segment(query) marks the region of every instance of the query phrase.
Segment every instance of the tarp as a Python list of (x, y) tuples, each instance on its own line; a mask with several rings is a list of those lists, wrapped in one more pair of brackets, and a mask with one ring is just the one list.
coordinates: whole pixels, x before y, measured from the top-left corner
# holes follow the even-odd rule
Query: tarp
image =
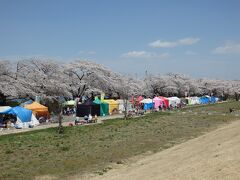
[(32, 110), (33, 114), (36, 116), (47, 116), (45, 115), (49, 116), (49, 114), (48, 107), (42, 105), (36, 102), (34, 102), (31, 104), (23, 106), (27, 109)]
[(93, 102), (100, 105), (100, 116), (110, 115), (109, 114), (109, 104), (105, 102), (103, 102), (97, 98), (95, 98), (95, 100)]
[(105, 99), (102, 101), (109, 104), (109, 114), (112, 114), (114, 112), (118, 112), (119, 108), (119, 103), (116, 101), (112, 99)]
[(93, 101), (89, 99), (90, 100), (88, 100), (82, 104), (78, 104), (77, 107), (76, 112), (76, 116), (79, 117), (89, 116), (90, 113), (93, 116), (98, 115), (96, 116), (100, 116), (100, 104), (97, 104), (93, 102)]
[(14, 99), (7, 99), (6, 102), (9, 106), (13, 107), (18, 106), (22, 103), (28, 100), (24, 99), (16, 98)]

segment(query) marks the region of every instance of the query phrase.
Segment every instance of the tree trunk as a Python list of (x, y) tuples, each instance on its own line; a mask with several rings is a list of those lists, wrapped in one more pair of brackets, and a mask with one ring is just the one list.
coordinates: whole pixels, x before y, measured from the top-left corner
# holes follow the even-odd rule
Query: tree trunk
[(223, 99), (225, 102), (227, 100), (229, 95), (228, 94), (224, 94)]
[(127, 109), (127, 100), (126, 99), (122, 100), (124, 101), (124, 119), (127, 120), (127, 114), (128, 116), (127, 112), (128, 114)]
[(235, 93), (235, 100), (238, 101), (239, 101), (240, 98), (240, 94), (236, 92)]
[(58, 120), (59, 124), (58, 129), (58, 133), (60, 134), (64, 133), (64, 129), (62, 125), (62, 121), (63, 117), (62, 116), (62, 112), (58, 113)]
[(6, 106), (6, 96), (4, 96), (1, 92), (0, 94), (0, 106)]

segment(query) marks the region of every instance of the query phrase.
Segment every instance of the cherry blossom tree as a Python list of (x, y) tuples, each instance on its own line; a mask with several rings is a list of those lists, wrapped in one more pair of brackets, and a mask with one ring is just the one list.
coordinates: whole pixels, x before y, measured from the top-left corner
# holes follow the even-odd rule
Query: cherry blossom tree
[(31, 91), (35, 93), (34, 95), (40, 95), (44, 102), (48, 104), (51, 104), (50, 109), (53, 112), (57, 114), (59, 122), (59, 126), (58, 129), (59, 133), (63, 133), (62, 120), (62, 102), (59, 100), (61, 96), (65, 97), (71, 97), (71, 93), (69, 92), (68, 87), (65, 83), (63, 83), (64, 78), (64, 74), (61, 67), (50, 59), (46, 59), (32, 58), (33, 59), (24, 60), (20, 62), (20, 69), (18, 77), (24, 78), (28, 83), (28, 87)]
[(35, 96), (39, 96), (54, 101), (59, 101), (59, 97), (71, 98), (82, 97), (83, 95), (100, 94), (102, 91), (110, 97), (129, 99), (130, 96), (135, 95), (141, 95), (152, 96), (156, 95), (169, 96), (176, 96), (183, 97), (186, 95), (192, 96), (207, 95), (214, 95), (225, 99), (229, 96), (239, 99), (240, 89), (240, 80), (226, 80), (204, 79), (194, 79), (186, 75), (170, 73), (165, 75), (157, 74), (150, 74), (146, 73), (145, 79), (138, 79), (129, 75), (123, 75), (112, 71), (106, 67), (97, 63), (85, 60), (77, 60), (73, 62), (63, 64), (48, 58), (32, 58), (16, 61), (18, 62), (12, 62), (5, 60), (0, 60), (0, 96), (3, 105), (7, 98), (29, 98), (34, 99)]
[(93, 92), (98, 94), (102, 92), (103, 92), (110, 95), (111, 97), (115, 91), (116, 87), (119, 81), (121, 81), (122, 77), (120, 74), (116, 73), (101, 65), (91, 61), (75, 60), (77, 61), (67, 64), (64, 65), (64, 72), (66, 76), (66, 82), (64, 83), (68, 84), (71, 90), (73, 97), (77, 97), (81, 98), (84, 95), (88, 95), (92, 93)]
[(25, 78), (23, 78), (19, 76), (19, 72), (21, 68), (19, 64), (20, 63), (15, 64), (11, 63), (8, 61), (6, 61), (0, 60), (0, 92), (1, 96), (3, 99), (10, 98), (23, 98), (29, 95), (33, 94), (34, 93), (30, 90), (29, 89), (28, 83)]

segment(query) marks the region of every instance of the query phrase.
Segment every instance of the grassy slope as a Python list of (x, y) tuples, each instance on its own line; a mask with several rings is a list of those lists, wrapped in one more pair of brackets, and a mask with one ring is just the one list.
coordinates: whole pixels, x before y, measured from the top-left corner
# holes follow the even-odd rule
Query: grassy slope
[(109, 163), (117, 163), (124, 159), (150, 151), (156, 152), (192, 138), (198, 136), (204, 132), (211, 130), (222, 124), (229, 122), (232, 120), (239, 118), (228, 113), (229, 107), (240, 109), (240, 102), (231, 102), (220, 104), (203, 106), (188, 108), (168, 113), (153, 113), (146, 116), (128, 120), (109, 120), (102, 124), (91, 126), (83, 126), (69, 127), (65, 128), (65, 133), (62, 135), (57, 134), (54, 128), (12, 135), (0, 136), (0, 179), (31, 179), (35, 176), (47, 174), (59, 176), (63, 178), (67, 176), (79, 173), (99, 171), (107, 167)]

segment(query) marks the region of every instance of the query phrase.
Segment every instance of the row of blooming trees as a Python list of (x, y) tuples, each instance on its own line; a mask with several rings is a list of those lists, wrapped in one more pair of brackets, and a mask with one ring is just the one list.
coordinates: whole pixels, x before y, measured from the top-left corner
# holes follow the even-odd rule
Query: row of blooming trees
[[(151, 97), (155, 95), (184, 97), (185, 96), (214, 95), (226, 99), (230, 96), (235, 96), (236, 100), (239, 100), (240, 94), (240, 80), (234, 80), (194, 79), (184, 75), (171, 73), (166, 75), (156, 74), (158, 75), (146, 74), (145, 79), (138, 79), (134, 77), (119, 74), (99, 64), (93, 62), (77, 60), (69, 63), (59, 63), (50, 59), (30, 58), (32, 59), (26, 59), (15, 62), (11, 62), (6, 60), (0, 60), (0, 105), (6, 105), (6, 98), (26, 98), (33, 99), (37, 96), (41, 96), (49, 107), (50, 111), (56, 113), (58, 116), (59, 125), (58, 132), (63, 133), (63, 128), (61, 124), (62, 114), (61, 116), (62, 106), (61, 98), (70, 99), (81, 98), (84, 96), (92, 96), (97, 95), (103, 92), (110, 98), (119, 98), (123, 99), (125, 109), (126, 111), (128, 100), (131, 96), (140, 95)], [(125, 119), (127, 116), (127, 112), (125, 111)]]
[(194, 79), (189, 77), (185, 75), (178, 74), (174, 74), (170, 73), (171, 74), (163, 75), (146, 75), (145, 79), (144, 80), (148, 90), (148, 93), (152, 95), (157, 94), (165, 96), (176, 96), (180, 97), (189, 96), (214, 95), (215, 96), (221, 97), (226, 100), (229, 96), (235, 96), (240, 94), (240, 81), (238, 80), (226, 80), (204, 79)]
[(203, 79), (194, 79), (184, 75), (171, 73), (166, 75), (156, 74), (146, 74), (145, 79), (138, 79), (134, 77), (119, 74), (99, 64), (93, 62), (77, 60), (69, 63), (61, 63), (47, 59), (32, 58), (13, 62), (4, 60), (0, 60), (0, 98), (3, 105), (7, 97), (8, 98), (33, 98), (40, 95), (46, 99), (56, 100), (60, 97), (71, 98), (82, 97), (83, 95), (100, 94), (102, 91), (110, 97), (116, 97), (124, 99), (128, 99), (133, 95), (141, 95), (152, 96), (156, 95), (169, 96), (177, 96), (182, 97), (186, 96), (211, 95), (215, 95), (226, 99), (229, 96), (234, 96), (239, 98), (240, 90), (240, 80), (225, 80)]

